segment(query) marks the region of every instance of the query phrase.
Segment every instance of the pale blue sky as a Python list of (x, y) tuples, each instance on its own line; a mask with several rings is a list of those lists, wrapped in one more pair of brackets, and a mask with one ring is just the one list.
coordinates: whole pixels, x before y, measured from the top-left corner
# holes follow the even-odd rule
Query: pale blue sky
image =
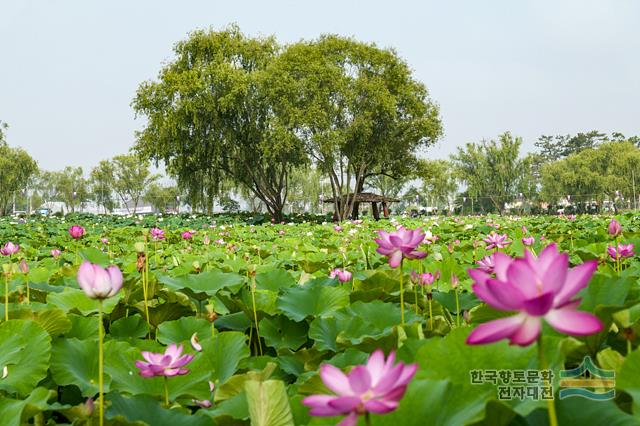
[(140, 82), (155, 77), (163, 62), (172, 59), (172, 45), (196, 28), (222, 28), (235, 21), (248, 35), (275, 35), (282, 43), (317, 37), (320, 33), (336, 33), (394, 48), (404, 57), (440, 105), (446, 136), (429, 154), (443, 158), (465, 142), (491, 138), (508, 129), (524, 138), (528, 149), (540, 134), (572, 133), (594, 129), (640, 135), (640, 1), (625, 0), (433, 1), (280, 1), (40, 0), (2, 0), (0, 7), (0, 119), (10, 124), (8, 143), (28, 149), (44, 169), (59, 169), (68, 164), (91, 167), (104, 158), (126, 152), (134, 140), (133, 132), (144, 124), (135, 118), (129, 104)]

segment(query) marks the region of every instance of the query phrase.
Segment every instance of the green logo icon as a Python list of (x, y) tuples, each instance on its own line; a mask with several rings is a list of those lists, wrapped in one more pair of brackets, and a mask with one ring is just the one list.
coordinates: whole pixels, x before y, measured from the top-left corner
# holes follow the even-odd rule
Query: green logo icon
[(559, 396), (560, 399), (576, 396), (582, 397), (593, 400), (602, 401), (613, 399), (615, 396), (615, 371), (601, 369), (595, 366), (591, 358), (587, 355), (578, 367), (574, 369), (560, 371)]

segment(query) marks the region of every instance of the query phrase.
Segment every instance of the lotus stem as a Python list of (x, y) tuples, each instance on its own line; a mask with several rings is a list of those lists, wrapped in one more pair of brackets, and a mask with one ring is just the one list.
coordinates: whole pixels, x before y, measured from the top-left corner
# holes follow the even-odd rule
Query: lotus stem
[(454, 289), (455, 293), (456, 307), (456, 323), (457, 327), (460, 327), (460, 313), (459, 294), (457, 289), (458, 288)]
[(4, 306), (5, 310), (5, 321), (8, 321), (9, 317), (8, 313), (9, 293), (9, 272), (5, 273), (5, 302)]
[(433, 322), (432, 303), (432, 295), (430, 291), (429, 291), (427, 295), (429, 312), (429, 317), (430, 331), (433, 331)]
[(163, 376), (164, 391), (165, 403), (165, 404), (168, 408), (170, 403), (169, 400), (168, 379), (167, 377), (168, 376)]
[(399, 266), (400, 276), (400, 297), (401, 319), (401, 324), (404, 328), (405, 323), (404, 306), (404, 299), (403, 268), (403, 261), (402, 259)]
[(365, 412), (365, 426), (371, 426), (371, 421), (370, 414), (367, 410), (367, 412)]
[[(549, 421), (550, 426), (558, 426), (558, 424), (556, 412), (553, 397), (551, 399), (547, 399), (547, 405)], [(538, 356), (539, 366), (543, 371), (548, 369), (544, 355), (544, 352), (542, 340), (542, 335), (540, 335), (537, 340)], [(551, 379), (548, 379), (546, 385), (552, 387)]]
[(259, 353), (261, 357), (263, 353), (262, 349), (259, 330), (259, 325), (258, 325), (256, 305), (255, 298), (255, 289), (256, 285), (255, 280), (255, 275), (252, 274), (251, 283), (252, 306), (257, 337), (258, 346), (259, 348)]
[(104, 385), (103, 381), (104, 365), (103, 340), (104, 336), (103, 325), (103, 302), (101, 299), (99, 302), (98, 320), (99, 346), (99, 358), (98, 360), (99, 366), (99, 422), (100, 426), (104, 426)]

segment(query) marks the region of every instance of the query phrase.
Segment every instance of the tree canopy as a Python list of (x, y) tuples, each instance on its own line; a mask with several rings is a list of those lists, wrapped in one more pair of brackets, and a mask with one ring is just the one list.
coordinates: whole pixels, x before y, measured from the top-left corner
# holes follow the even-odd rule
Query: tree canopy
[(635, 147), (630, 141), (624, 142), (606, 142), (595, 148), (585, 149), (564, 159), (542, 166), (542, 188), (541, 193), (543, 198), (551, 202), (556, 202), (569, 196), (576, 201), (602, 200), (606, 197), (613, 200), (618, 197), (633, 199), (634, 191), (636, 196), (638, 189), (633, 186), (640, 183), (640, 149)]
[(13, 148), (9, 146), (5, 139), (5, 131), (8, 127), (6, 123), (0, 122), (0, 215), (6, 215), (9, 211), (9, 207), (13, 198), (20, 191), (24, 191), (27, 187), (29, 180), (38, 170), (36, 161), (24, 150), (20, 148)]
[[(270, 213), (280, 216), (286, 200), (292, 168), (311, 163), (329, 177), (334, 197), (363, 189), (367, 178), (378, 174), (399, 177), (409, 173), (417, 151), (432, 144), (442, 133), (438, 108), (429, 98), (425, 86), (413, 79), (410, 68), (394, 51), (336, 36), (327, 36), (282, 47), (272, 38), (250, 38), (243, 35), (236, 26), (223, 31), (197, 31), (175, 46), (176, 58), (162, 69), (157, 80), (141, 84), (133, 103), (134, 109), (149, 120), (146, 126), (138, 135), (136, 151), (146, 158), (165, 162), (167, 169), (192, 198), (209, 207), (225, 178), (246, 186), (265, 204)], [(339, 219), (345, 219), (354, 207), (352, 201), (336, 206)]]
[(229, 178), (246, 186), (264, 203), (272, 214), (280, 216), (287, 196), (287, 180), (292, 167), (304, 163), (305, 159), (298, 139), (294, 133), (282, 125), (277, 106), (278, 98), (270, 97), (267, 88), (269, 66), (281, 49), (274, 38), (247, 38), (236, 26), (223, 31), (196, 31), (175, 46), (176, 58), (163, 67), (157, 80), (142, 83), (132, 104), (137, 113), (147, 118), (148, 123), (138, 135), (136, 149), (143, 157), (164, 162), (169, 173), (177, 178), (179, 186), (186, 191), (191, 202), (210, 211), (223, 181)]
[(528, 187), (531, 179), (531, 167), (529, 167), (529, 160), (520, 158), (520, 149), (522, 142), (521, 137), (515, 137), (508, 131), (499, 136), (498, 140), (483, 141), (479, 143), (467, 143), (464, 148), (459, 147), (457, 153), (451, 157), (458, 177), (466, 186), (469, 196), (477, 198), (482, 209), (489, 211), (493, 210), (502, 213), (505, 208), (505, 203), (511, 202), (517, 197), (524, 187)]
[[(329, 177), (334, 199), (340, 199), (352, 192), (359, 192), (364, 188), (367, 178), (377, 175), (385, 175), (396, 178), (409, 174), (416, 161), (415, 153), (432, 144), (443, 134), (438, 107), (430, 99), (424, 85), (414, 79), (408, 65), (392, 50), (334, 35), (327, 35), (315, 40), (296, 43), (288, 47), (275, 61), (270, 76), (272, 96), (280, 99), (281, 115), (302, 141), (306, 153), (314, 164)], [(354, 207), (354, 199), (348, 199), (344, 205), (336, 205), (337, 218), (341, 220), (349, 216)]]

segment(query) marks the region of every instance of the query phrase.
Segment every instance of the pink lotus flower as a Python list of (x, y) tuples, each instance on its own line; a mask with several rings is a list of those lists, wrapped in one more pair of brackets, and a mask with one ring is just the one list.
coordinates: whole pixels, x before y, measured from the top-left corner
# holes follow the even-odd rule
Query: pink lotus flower
[(567, 219), (570, 221), (574, 221), (576, 219), (576, 215), (575, 214), (571, 214), (567, 216)]
[(457, 275), (456, 274), (452, 274), (451, 279), (451, 287), (452, 289), (456, 289), (458, 287), (459, 283), (459, 279)]
[(339, 281), (343, 283), (351, 281), (352, 277), (352, 273), (348, 271), (339, 269), (340, 268), (334, 268), (330, 273), (329, 277), (333, 279), (337, 277)]
[(417, 371), (417, 364), (406, 365), (402, 363), (395, 364), (395, 352), (391, 353), (386, 361), (382, 350), (378, 349), (369, 358), (366, 365), (359, 365), (353, 368), (349, 374), (345, 375), (340, 369), (328, 364), (321, 365), (320, 375), (324, 384), (337, 395), (318, 394), (309, 396), (301, 402), (311, 408), (310, 414), (314, 416), (329, 416), (348, 415), (337, 426), (353, 426), (357, 424), (359, 415), (367, 413), (385, 414), (395, 410), (403, 396), (409, 383)]
[(333, 228), (335, 232), (340, 232), (344, 229), (339, 225), (335, 225)]
[(621, 258), (626, 258), (633, 257), (635, 254), (633, 250), (635, 245), (631, 244), (618, 244), (617, 247), (611, 246), (607, 246), (607, 253), (613, 260), (617, 260)]
[(61, 251), (58, 249), (52, 249), (50, 252), (51, 256), (55, 258), (57, 258), (61, 255)]
[(612, 219), (609, 224), (608, 227), (608, 233), (612, 236), (618, 236), (621, 234), (622, 230), (621, 224), (616, 220)]
[(164, 353), (156, 353), (145, 351), (140, 352), (147, 363), (139, 360), (135, 362), (135, 366), (140, 369), (140, 375), (143, 377), (163, 376), (170, 377), (178, 375), (184, 375), (188, 373), (189, 369), (183, 367), (193, 360), (193, 355), (188, 354), (182, 355), (183, 349), (182, 345), (171, 344), (166, 349)]
[(523, 237), (522, 239), (522, 243), (526, 246), (532, 246), (535, 242), (535, 238), (531, 236), (527, 237)]
[(108, 238), (102, 238), (101, 241), (104, 245), (108, 245), (109, 243), (109, 242)]
[(123, 282), (123, 278), (122, 273), (117, 266), (112, 265), (105, 269), (88, 261), (84, 261), (79, 268), (77, 278), (79, 284), (81, 288), (89, 298), (102, 300), (113, 296), (121, 289)]
[(85, 229), (81, 226), (77, 225), (73, 225), (68, 231), (71, 237), (75, 239), (79, 239), (80, 238), (85, 234)]
[(19, 252), (20, 248), (20, 246), (11, 242), (7, 242), (1, 250), (0, 248), (0, 254), (4, 256), (10, 256), (15, 254)]
[(157, 241), (160, 240), (164, 240), (165, 238), (165, 231), (159, 228), (155, 227), (150, 229), (150, 234), (152, 237), (152, 239)]
[(211, 242), (211, 241), (210, 237), (206, 234), (204, 238), (203, 237), (203, 242), (205, 245), (209, 245)]
[(490, 250), (494, 248), (501, 249), (506, 247), (512, 243), (506, 239), (509, 237), (505, 234), (500, 235), (492, 231), (487, 237), (482, 240), (487, 244), (486, 249)]
[(524, 346), (531, 344), (539, 336), (543, 319), (559, 332), (575, 336), (589, 335), (601, 331), (603, 326), (599, 319), (590, 313), (576, 311), (581, 299), (572, 299), (582, 288), (586, 287), (597, 266), (597, 261), (588, 261), (573, 268), (568, 268), (568, 254), (559, 253), (555, 244), (550, 244), (536, 257), (525, 249), (525, 257), (513, 259), (505, 255), (494, 257), (495, 278), (480, 268), (468, 270), (469, 274), (474, 281), (472, 288), (479, 298), (496, 309), (504, 311), (518, 311), (516, 315), (488, 322), (475, 328), (467, 340), (467, 344), (481, 344), (494, 342), (506, 338), (513, 344)]
[(389, 265), (393, 268), (398, 267), (404, 258), (411, 259), (421, 259), (426, 257), (426, 253), (416, 251), (417, 247), (421, 244), (425, 237), (425, 235), (420, 228), (412, 230), (401, 227), (397, 230), (389, 233), (381, 230), (377, 231), (380, 237), (374, 240), (379, 246), (376, 251), (380, 254), (389, 257)]
[(412, 271), (411, 275), (411, 279), (414, 284), (417, 284), (423, 286), (428, 285), (432, 285), (435, 280), (435, 278), (433, 274), (429, 272), (419, 274), (415, 271)]
[(27, 263), (23, 258), (19, 264), (19, 269), (22, 273), (27, 274), (29, 273), (29, 267)]
[(502, 255), (507, 256), (503, 253), (497, 252), (496, 253), (489, 255), (486, 256), (482, 259), (475, 262), (481, 266), (478, 269), (483, 271), (491, 275), (494, 271), (494, 257), (500, 255)]
[(185, 240), (190, 240), (193, 236), (195, 233), (195, 231), (185, 231), (181, 233), (181, 237)]

